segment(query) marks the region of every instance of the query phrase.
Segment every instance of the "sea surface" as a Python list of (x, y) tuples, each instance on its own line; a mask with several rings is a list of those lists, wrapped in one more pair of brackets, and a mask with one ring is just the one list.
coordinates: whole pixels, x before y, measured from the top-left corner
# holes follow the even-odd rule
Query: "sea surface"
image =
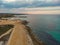
[(29, 21), (29, 25), (31, 28), (33, 32), (37, 37), (38, 39), (43, 41), (45, 44), (46, 45), (60, 45), (60, 14), (54, 14), (56, 15), (50, 14), (52, 15), (48, 14), (44, 14), (46, 15), (39, 14), (41, 15), (27, 15), (27, 20)]

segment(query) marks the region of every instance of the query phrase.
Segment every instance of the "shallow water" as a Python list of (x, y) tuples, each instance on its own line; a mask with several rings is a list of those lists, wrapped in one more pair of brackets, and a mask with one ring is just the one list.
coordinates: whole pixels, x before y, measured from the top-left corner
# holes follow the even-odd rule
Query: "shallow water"
[(40, 39), (45, 43), (47, 44), (45, 45), (60, 45), (60, 15), (56, 14), (58, 15), (27, 15), (27, 18), (30, 23), (29, 22), (29, 26), (33, 29), (32, 30), (36, 35), (39, 39)]
[(48, 33), (52, 35), (54, 38), (60, 42), (60, 32), (56, 31), (49, 31)]

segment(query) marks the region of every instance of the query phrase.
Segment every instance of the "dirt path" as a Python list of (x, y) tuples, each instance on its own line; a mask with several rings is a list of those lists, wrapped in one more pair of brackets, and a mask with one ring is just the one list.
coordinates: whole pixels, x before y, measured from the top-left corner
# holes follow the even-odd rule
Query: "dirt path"
[(4, 25), (9, 24), (14, 25), (14, 27), (10, 37), (8, 41), (7, 45), (33, 45), (33, 43), (29, 35), (26, 30), (24, 25), (22, 24), (20, 20), (18, 21), (19, 20), (14, 21), (8, 20), (0, 20), (0, 25)]

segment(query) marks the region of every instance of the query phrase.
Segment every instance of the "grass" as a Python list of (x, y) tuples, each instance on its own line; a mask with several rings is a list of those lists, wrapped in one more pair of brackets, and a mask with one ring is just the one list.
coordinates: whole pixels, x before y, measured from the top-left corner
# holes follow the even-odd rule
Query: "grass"
[(0, 35), (1, 35), (10, 29), (13, 28), (13, 25), (0, 25)]

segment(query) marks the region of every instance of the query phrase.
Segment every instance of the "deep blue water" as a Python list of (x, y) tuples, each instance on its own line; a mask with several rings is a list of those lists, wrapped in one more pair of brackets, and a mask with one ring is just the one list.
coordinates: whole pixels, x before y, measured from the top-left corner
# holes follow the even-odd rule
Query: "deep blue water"
[(46, 45), (60, 45), (60, 15), (56, 14), (58, 15), (27, 15), (27, 20), (30, 22), (29, 25), (32, 29), (32, 30), (36, 35), (39, 39), (40, 40), (41, 39), (45, 44)]

